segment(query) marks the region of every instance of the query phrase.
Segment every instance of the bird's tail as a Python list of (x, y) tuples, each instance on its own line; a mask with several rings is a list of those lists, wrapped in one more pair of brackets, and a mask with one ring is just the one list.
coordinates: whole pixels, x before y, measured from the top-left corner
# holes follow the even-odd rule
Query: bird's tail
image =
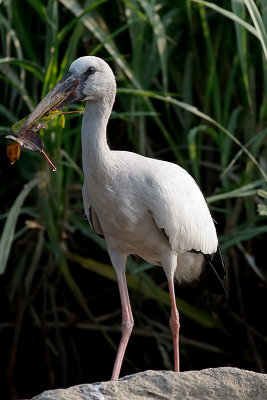
[(175, 277), (178, 283), (184, 283), (199, 279), (203, 268), (204, 259), (204, 255), (200, 252), (190, 252), (188, 251), (183, 253), (178, 254), (177, 267), (175, 273)]
[(189, 282), (200, 279), (204, 281), (206, 286), (213, 292), (219, 294), (226, 295), (226, 290), (224, 285), (224, 281), (226, 278), (226, 270), (223, 257), (219, 246), (216, 253), (212, 254), (204, 254), (199, 251), (194, 250), (188, 251), (178, 255), (178, 259), (177, 266), (175, 273), (175, 277), (178, 283), (184, 283)]

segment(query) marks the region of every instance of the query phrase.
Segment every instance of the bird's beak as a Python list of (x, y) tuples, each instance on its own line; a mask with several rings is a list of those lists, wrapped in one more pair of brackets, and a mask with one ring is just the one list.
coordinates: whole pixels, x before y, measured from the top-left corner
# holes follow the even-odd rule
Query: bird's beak
[(55, 86), (43, 99), (29, 116), (20, 131), (20, 135), (24, 133), (28, 130), (47, 113), (52, 110), (61, 110), (68, 104), (79, 98), (79, 96), (77, 92), (77, 88), (80, 82), (79, 78), (77, 78), (73, 72), (69, 71)]

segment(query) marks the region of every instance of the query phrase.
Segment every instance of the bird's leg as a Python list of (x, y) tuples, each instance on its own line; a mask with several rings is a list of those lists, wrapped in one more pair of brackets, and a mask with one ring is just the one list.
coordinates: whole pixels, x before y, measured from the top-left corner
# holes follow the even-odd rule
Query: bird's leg
[(179, 358), (179, 329), (180, 331), (179, 313), (176, 304), (175, 292), (174, 287), (174, 282), (173, 278), (169, 279), (168, 280), (169, 290), (170, 296), (171, 310), (171, 314), (169, 323), (172, 333), (173, 338), (174, 354), (174, 370), (175, 372), (179, 372), (180, 367)]
[(128, 292), (126, 279), (124, 270), (122, 273), (117, 273), (120, 295), (122, 310), (122, 317), (121, 330), (122, 334), (113, 370), (111, 379), (114, 380), (118, 379), (120, 372), (122, 363), (127, 345), (134, 325), (134, 321), (132, 313), (131, 308)]
[[(121, 264), (119, 267), (113, 262), (116, 272), (117, 276), (120, 295), (122, 310), (122, 316), (121, 331), (122, 333), (120, 342), (116, 357), (115, 363), (113, 369), (111, 380), (115, 380), (119, 378), (122, 363), (127, 345), (134, 325), (134, 321), (131, 308), (128, 291), (125, 273), (125, 264), (122, 269)], [(125, 259), (126, 262), (126, 256)]]
[(179, 314), (177, 309), (176, 302), (174, 284), (174, 274), (177, 267), (177, 253), (173, 251), (166, 251), (161, 256), (161, 260), (168, 282), (170, 298), (171, 310), (171, 314), (169, 323), (172, 333), (173, 338), (174, 354), (174, 368), (175, 372), (179, 372), (180, 365), (179, 364), (179, 328), (180, 330)]

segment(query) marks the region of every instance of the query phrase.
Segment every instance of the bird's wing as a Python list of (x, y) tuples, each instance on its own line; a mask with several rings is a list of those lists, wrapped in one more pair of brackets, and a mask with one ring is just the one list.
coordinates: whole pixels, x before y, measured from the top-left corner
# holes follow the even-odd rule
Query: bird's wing
[(153, 169), (145, 176), (144, 189), (146, 193), (146, 198), (147, 206), (152, 214), (157, 225), (168, 238), (170, 244), (172, 249), (181, 252), (193, 250), (207, 254), (212, 254), (217, 251), (218, 243), (215, 227), (206, 202), (199, 188), (193, 178), (183, 169), (177, 165), (165, 162), (155, 162), (151, 163)]
[(103, 237), (103, 232), (97, 215), (95, 211), (89, 203), (89, 197), (86, 184), (84, 183), (82, 190), (83, 203), (84, 205), (85, 214), (92, 228), (99, 236)]

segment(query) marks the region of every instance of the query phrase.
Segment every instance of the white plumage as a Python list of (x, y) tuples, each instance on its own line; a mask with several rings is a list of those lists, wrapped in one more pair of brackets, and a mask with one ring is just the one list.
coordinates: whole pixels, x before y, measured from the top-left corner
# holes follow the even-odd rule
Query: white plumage
[(171, 302), (171, 313), (170, 324), (173, 334), (175, 370), (179, 372), (179, 317), (175, 302), (174, 287), (174, 276), (179, 282), (195, 280), (200, 276), (205, 258), (211, 259), (218, 248), (218, 241), (214, 224), (205, 200), (195, 181), (184, 169), (174, 164), (149, 158), (133, 153), (121, 151), (111, 151), (107, 143), (106, 128), (115, 98), (116, 84), (113, 72), (102, 59), (95, 57), (81, 57), (73, 62), (68, 73), (43, 100), (37, 107), (26, 122), (25, 129), (29, 127), (51, 108), (62, 108), (68, 103), (75, 100), (86, 100), (86, 105), (82, 125), (82, 153), (84, 177), (83, 193), (83, 201), (86, 215), (96, 233), (104, 236), (112, 263), (117, 273), (122, 305), (122, 336), (113, 372), (112, 379), (118, 379), (124, 354), (133, 325), (133, 319), (128, 294), (125, 276), (125, 267), (127, 256), (131, 254), (137, 255), (153, 264), (162, 266), (168, 279)]
[(115, 165), (112, 169), (112, 174), (98, 181), (97, 174), (92, 176), (87, 162), (83, 161), (85, 178), (83, 193), (83, 199), (86, 215), (90, 221), (90, 206), (99, 221), (95, 229), (99, 234), (103, 234), (110, 247), (114, 247), (127, 254), (135, 254), (155, 265), (161, 264), (161, 254), (174, 251), (177, 258), (183, 257), (183, 262), (175, 271), (175, 275), (179, 281), (197, 278), (200, 272), (200, 267), (195, 271), (193, 261), (199, 265), (198, 259), (204, 259), (201, 253), (187, 253), (192, 249), (203, 252), (205, 254), (211, 254), (217, 251), (218, 241), (214, 225), (204, 198), (194, 180), (185, 170), (174, 164), (148, 158), (132, 153), (112, 151), (109, 157), (109, 163)]

